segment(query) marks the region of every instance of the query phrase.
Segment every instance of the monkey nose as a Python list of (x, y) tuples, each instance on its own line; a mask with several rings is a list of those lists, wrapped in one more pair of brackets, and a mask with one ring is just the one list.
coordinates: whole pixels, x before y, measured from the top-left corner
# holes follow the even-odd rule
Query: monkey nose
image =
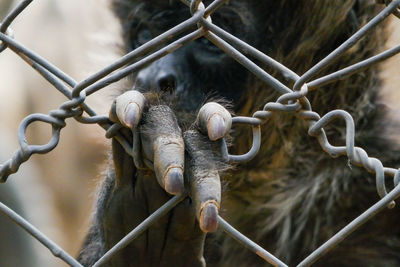
[(166, 92), (171, 93), (175, 91), (177, 85), (177, 81), (176, 76), (172, 73), (167, 73), (163, 72), (165, 73), (160, 73), (157, 77), (157, 81), (158, 89), (162, 92)]
[(175, 95), (178, 87), (178, 73), (172, 68), (165, 66), (154, 65), (144, 69), (139, 72), (136, 78), (135, 85), (136, 90), (143, 92), (150, 91), (163, 93), (167, 93), (167, 95)]

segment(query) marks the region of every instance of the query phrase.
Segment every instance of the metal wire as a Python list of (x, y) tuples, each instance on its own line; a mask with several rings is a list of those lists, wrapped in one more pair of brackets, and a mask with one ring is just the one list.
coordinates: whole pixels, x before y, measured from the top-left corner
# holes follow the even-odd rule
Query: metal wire
[[(272, 58), (220, 28), (212, 22), (212, 14), (229, 0), (216, 0), (206, 7), (201, 0), (180, 0), (183, 4), (187, 5), (192, 17), (160, 35), (117, 60), (81, 82), (76, 82), (68, 75), (37, 54), (13, 39), (13, 35), (10, 25), (33, 0), (26, 0), (20, 2), (6, 17), (0, 24), (0, 53), (6, 49), (12, 50), (69, 100), (48, 114), (31, 114), (22, 121), (18, 130), (18, 138), (20, 147), (9, 160), (0, 165), (0, 182), (5, 182), (10, 175), (18, 171), (21, 164), (29, 159), (31, 155), (48, 153), (57, 146), (62, 128), (66, 126), (66, 118), (73, 118), (80, 122), (89, 124), (96, 123), (106, 130), (106, 138), (116, 138), (128, 153), (137, 159), (137, 153), (130, 143), (119, 132), (122, 126), (111, 122), (108, 117), (99, 115), (85, 102), (87, 97), (158, 59), (201, 37), (206, 38), (217, 46), (264, 82), (281, 94), (277, 101), (266, 103), (263, 109), (254, 113), (252, 117), (237, 116), (233, 118), (233, 124), (246, 124), (252, 127), (253, 135), (252, 145), (248, 152), (242, 155), (230, 155), (225, 140), (221, 141), (221, 148), (224, 156), (228, 161), (239, 162), (249, 161), (257, 155), (261, 146), (261, 128), (263, 123), (270, 118), (273, 113), (284, 112), (294, 113), (308, 124), (308, 134), (316, 138), (322, 149), (332, 157), (347, 156), (350, 164), (361, 166), (376, 175), (376, 187), (381, 200), (355, 219), (302, 261), (298, 266), (308, 266), (317, 260), (363, 224), (386, 207), (394, 207), (394, 200), (400, 196), (400, 170), (383, 166), (379, 159), (369, 157), (365, 150), (354, 145), (355, 130), (354, 121), (350, 114), (342, 110), (336, 110), (329, 112), (322, 117), (314, 111), (306, 97), (309, 91), (344, 78), (400, 53), (400, 45), (352, 65), (322, 77), (312, 80), (322, 69), (326, 67), (392, 14), (400, 18), (400, 0), (376, 0), (386, 6), (382, 11), (341, 45), (309, 70), (300, 76)], [(94, 266), (100, 266), (147, 229), (159, 218), (165, 214), (182, 200), (185, 196), (175, 196), (157, 210), (107, 252)], [(0, 202), (0, 211), (38, 240), (56, 256), (72, 266), (81, 266), (77, 261), (24, 219)], [(219, 216), (219, 227), (243, 245), (271, 264), (278, 266), (286, 266), (283, 262), (243, 235)], [(33, 145), (28, 143), (25, 134), (30, 124), (37, 121), (52, 125), (52, 136), (49, 142), (43, 145)], [(343, 120), (346, 124), (346, 143), (341, 146), (334, 146), (330, 144), (323, 128), (333, 120)], [(247, 57), (251, 57), (281, 74), (287, 81), (280, 81)], [(393, 177), (395, 188), (388, 193), (385, 184), (385, 176)], [(285, 85), (288, 80), (294, 84), (292, 89)], [(172, 38), (176, 38), (172, 43), (166, 43)], [(186, 35), (177, 39), (182, 33)], [(195, 25), (198, 29), (193, 31)]]
[(63, 260), (71, 266), (76, 267), (82, 267), (82, 265), (78, 262), (70, 255), (52, 241), (45, 235), (36, 228), (7, 206), (0, 202), (0, 212), (2, 213), (26, 231), (50, 250), (52, 254), (56, 257), (58, 257)]
[(122, 239), (113, 247), (102, 256), (92, 267), (96, 267), (100, 266), (106, 262), (116, 253), (128, 245), (132, 241), (141, 234), (145, 231), (155, 222), (166, 214), (181, 201), (183, 200), (185, 196), (179, 196), (175, 196), (168, 201), (161, 207), (159, 208), (134, 229), (129, 233)]

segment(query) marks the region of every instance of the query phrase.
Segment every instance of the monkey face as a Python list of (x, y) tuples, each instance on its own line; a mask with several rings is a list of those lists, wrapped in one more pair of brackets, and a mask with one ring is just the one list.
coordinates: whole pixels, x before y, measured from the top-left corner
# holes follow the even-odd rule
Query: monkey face
[[(205, 235), (197, 226), (207, 233), (215, 230), (218, 207), (221, 199), (230, 221), (244, 234), (292, 265), (309, 255), (317, 244), (322, 243), (344, 227), (345, 219), (358, 215), (377, 201), (367, 196), (376, 189), (365, 177), (363, 173), (339, 166), (344, 163), (343, 158), (334, 160), (322, 152), (315, 139), (307, 136), (299, 117), (284, 115), (264, 122), (260, 150), (254, 160), (248, 162), (226, 176), (230, 188), (222, 195), (217, 173), (229, 168), (220, 152), (220, 146), (214, 148), (215, 135), (224, 136), (229, 130), (224, 121), (214, 117), (198, 116), (203, 123), (196, 121), (185, 129), (179, 123), (183, 113), (195, 115), (202, 102), (211, 96), (227, 99), (233, 103), (238, 114), (247, 115), (274, 100), (281, 91), (275, 93), (256, 71), (252, 75), (234, 60), (247, 56), (261, 73), (270, 75), (291, 88), (295, 79), (279, 74), (263, 60), (262, 55), (251, 57), (253, 50), (248, 53), (242, 48), (243, 56), (212, 38), (212, 31), (203, 32), (196, 25), (175, 36), (166, 36), (165, 32), (191, 17), (189, 9), (179, 1), (153, 0), (144, 1), (113, 0), (114, 11), (122, 21), (126, 52), (143, 50), (159, 58), (134, 74), (134, 89), (119, 96), (115, 102), (116, 115), (111, 120), (132, 128), (126, 134), (134, 144), (142, 144), (144, 149), (132, 151), (133, 160), (114, 139), (113, 146), (114, 168), (107, 177), (109, 183), (104, 186), (106, 201), (100, 199), (98, 206), (98, 231), (89, 237), (82, 255), (92, 254), (92, 241), (103, 240), (108, 249), (170, 197), (165, 193), (178, 194), (187, 185), (189, 198), (141, 239), (137, 239), (121, 256), (113, 259), (122, 266), (136, 263), (141, 266), (157, 265), (159, 258), (164, 266), (204, 266), (205, 262), (213, 266), (260, 266), (265, 263), (253, 258), (240, 246), (216, 232), (217, 242), (210, 238), (203, 249)], [(211, 17), (214, 24), (279, 62), (300, 76), (332, 52), (353, 34), (355, 30), (374, 16), (373, 1), (337, 0), (333, 1), (309, 0), (252, 1), (234, 0), (220, 7)], [(361, 73), (306, 95), (314, 110), (321, 114), (337, 108), (352, 109), (356, 129), (361, 131), (354, 142), (367, 145), (372, 151), (389, 152), (385, 161), (392, 161), (396, 148), (390, 140), (382, 135), (382, 123), (388, 127), (383, 110), (378, 104), (376, 85), (377, 77), (376, 70), (366, 70)], [(393, 241), (393, 232), (382, 236), (381, 230), (394, 223), (377, 217), (376, 228), (358, 232), (358, 236), (346, 242), (319, 266), (371, 265), (386, 266), (398, 263), (398, 240)], [(320, 69), (319, 77), (361, 61), (382, 47), (383, 32), (377, 32), (364, 38), (325, 69)], [(198, 39), (189, 41), (182, 46), (159, 53), (166, 46), (149, 48), (144, 45), (162, 34), (170, 40), (168, 44), (197, 32)], [(233, 130), (234, 154), (243, 154), (248, 149), (249, 134), (238, 127)], [(197, 181), (207, 181), (205, 173), (211, 170), (215, 183), (207, 187), (196, 188)], [(345, 128), (339, 125), (335, 143), (344, 145)], [(140, 99), (150, 100), (150, 96), (155, 96), (148, 111)], [(374, 251), (375, 255), (367, 256), (362, 252), (357, 255), (356, 251)], [(180, 149), (167, 151), (166, 147), (171, 144)], [(201, 126), (207, 125), (207, 138)], [(210, 192), (214, 194), (213, 201), (208, 202)], [(149, 93), (137, 98), (139, 91)], [(186, 117), (181, 122), (190, 122), (191, 117)], [(160, 96), (170, 101), (157, 101)], [(208, 211), (202, 213), (205, 202)], [(377, 136), (383, 137), (381, 141), (375, 141)], [(201, 1), (207, 6), (212, 1)], [(138, 115), (144, 109), (143, 119)], [(228, 42), (235, 46), (239, 46), (237, 42)]]
[[(193, 112), (199, 109), (201, 105), (209, 98), (220, 98), (236, 104), (245, 93), (249, 72), (245, 71), (243, 67), (223, 51), (204, 37), (200, 37), (175, 51), (157, 60), (134, 74), (134, 89), (143, 92), (158, 92), (171, 103), (176, 111)], [(123, 28), (127, 51), (133, 50), (148, 42), (169, 29), (190, 18), (190, 12), (188, 7), (178, 1), (139, 1), (125, 1), (125, 5), (129, 6), (129, 10), (124, 10), (127, 14)], [(251, 32), (250, 27), (255, 28), (254, 23), (250, 21), (251, 16), (246, 16), (247, 12), (243, 12), (248, 5), (245, 1), (239, 5), (228, 4), (222, 7), (212, 14), (212, 21), (221, 28), (241, 39), (248, 41)], [(182, 36), (173, 36), (174, 40)], [(198, 29), (194, 26), (190, 31)], [(122, 2), (117, 2), (116, 6)]]

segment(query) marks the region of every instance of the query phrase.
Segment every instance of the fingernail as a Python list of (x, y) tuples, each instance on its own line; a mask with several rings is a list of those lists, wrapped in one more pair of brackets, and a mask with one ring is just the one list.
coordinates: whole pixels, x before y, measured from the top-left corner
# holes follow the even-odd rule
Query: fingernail
[(125, 110), (124, 118), (124, 122), (129, 128), (133, 128), (137, 125), (140, 118), (140, 111), (139, 106), (135, 103), (129, 103)]
[(176, 195), (181, 194), (183, 191), (184, 184), (183, 179), (183, 173), (181, 168), (172, 168), (170, 169), (169, 169), (164, 181), (165, 181), (165, 189), (169, 194)]
[(218, 114), (213, 114), (215, 115), (212, 115), (208, 122), (207, 127), (209, 139), (212, 141), (214, 141), (224, 137), (226, 130), (225, 123), (223, 117)]
[(218, 224), (218, 209), (215, 204), (211, 203), (208, 203), (200, 212), (200, 216), (199, 221), (200, 227), (203, 232), (214, 232), (217, 230)]

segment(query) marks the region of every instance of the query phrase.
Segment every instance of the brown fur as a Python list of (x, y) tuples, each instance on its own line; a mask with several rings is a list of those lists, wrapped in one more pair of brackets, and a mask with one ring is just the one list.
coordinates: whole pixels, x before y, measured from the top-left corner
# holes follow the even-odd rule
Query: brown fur
[[(349, 168), (345, 157), (333, 159), (323, 152), (316, 139), (307, 135), (306, 123), (292, 114), (276, 114), (264, 124), (262, 146), (258, 156), (250, 162), (241, 165), (225, 178), (229, 185), (222, 202), (222, 214), (233, 226), (290, 265), (296, 264), (379, 199), (375, 186), (374, 176), (360, 167)], [(241, 15), (243, 23), (240, 37), (299, 74), (309, 69), (337, 47), (377, 13), (374, 1), (335, 0), (273, 1), (254, 1), (232, 1), (228, 7)], [(387, 120), (384, 106), (379, 99), (380, 80), (376, 68), (371, 68), (341, 81), (330, 84), (308, 94), (313, 109), (322, 115), (333, 109), (344, 109), (352, 113), (356, 126), (356, 145), (365, 148), (370, 155), (377, 157), (387, 166), (398, 167), (398, 145), (388, 138), (386, 131), (397, 128), (396, 124)], [(399, 220), (398, 207), (393, 210), (387, 210), (375, 217), (317, 262), (321, 266), (398, 266), (400, 262)], [(208, 237), (205, 252), (206, 260), (210, 266), (257, 266), (263, 264), (261, 260), (223, 233), (217, 233)], [(249, 73), (239, 73), (247, 85), (239, 102), (234, 104), (236, 114), (249, 116), (269, 101), (276, 101), (277, 93)], [(381, 25), (319, 74), (321, 76), (367, 58), (380, 50), (385, 40), (384, 25)], [(113, 6), (121, 20), (128, 51), (132, 18), (145, 11), (129, 0), (115, 0)], [(234, 126), (232, 154), (247, 152), (252, 142), (247, 127)], [(344, 126), (338, 122), (326, 129), (330, 141), (334, 144), (344, 144)], [(284, 81), (284, 78), (271, 71), (273, 75)], [(175, 25), (165, 25), (166, 29)], [(259, 36), (267, 36), (263, 40)]]
[[(298, 262), (378, 200), (374, 176), (357, 167), (349, 168), (345, 156), (334, 160), (324, 153), (315, 139), (307, 135), (306, 123), (291, 115), (277, 114), (263, 126), (263, 145), (257, 157), (241, 167), (244, 171), (229, 178), (230, 186), (223, 204), (230, 222), (246, 235), (291, 265)], [(305, 72), (350, 36), (354, 30), (366, 23), (375, 12), (373, 2), (363, 1), (358, 4), (358, 26), (351, 29), (350, 13), (355, 1), (298, 1), (299, 8), (290, 7), (291, 1), (280, 1), (284, 10), (291, 8), (300, 15), (289, 18), (291, 26), (274, 36), (277, 49), (263, 48), (274, 58), (299, 74)], [(356, 126), (356, 145), (363, 147), (370, 155), (380, 158), (386, 166), (398, 167), (398, 146), (386, 136), (385, 131), (396, 128), (395, 122), (386, 121), (384, 104), (380, 103), (378, 91), (380, 84), (376, 67), (356, 74), (347, 79), (323, 87), (308, 95), (314, 110), (322, 115), (333, 109), (344, 109), (352, 113)], [(387, 210), (374, 218), (316, 264), (322, 266), (397, 266), (400, 260), (397, 252), (400, 248), (399, 232), (389, 226), (400, 219), (394, 210)], [(334, 71), (365, 59), (380, 50), (385, 39), (384, 26), (380, 26), (354, 46), (320, 75)], [(244, 101), (237, 113), (250, 115), (265, 103), (276, 99), (264, 85), (251, 76), (248, 87), (256, 89)], [(248, 266), (261, 262), (229, 238), (222, 241), (223, 253), (223, 265), (232, 266), (240, 262)], [(337, 145), (346, 143), (343, 124), (327, 128), (329, 140)], [(233, 143), (241, 154), (250, 147), (250, 138), (241, 138)], [(243, 136), (239, 130), (237, 136)]]

